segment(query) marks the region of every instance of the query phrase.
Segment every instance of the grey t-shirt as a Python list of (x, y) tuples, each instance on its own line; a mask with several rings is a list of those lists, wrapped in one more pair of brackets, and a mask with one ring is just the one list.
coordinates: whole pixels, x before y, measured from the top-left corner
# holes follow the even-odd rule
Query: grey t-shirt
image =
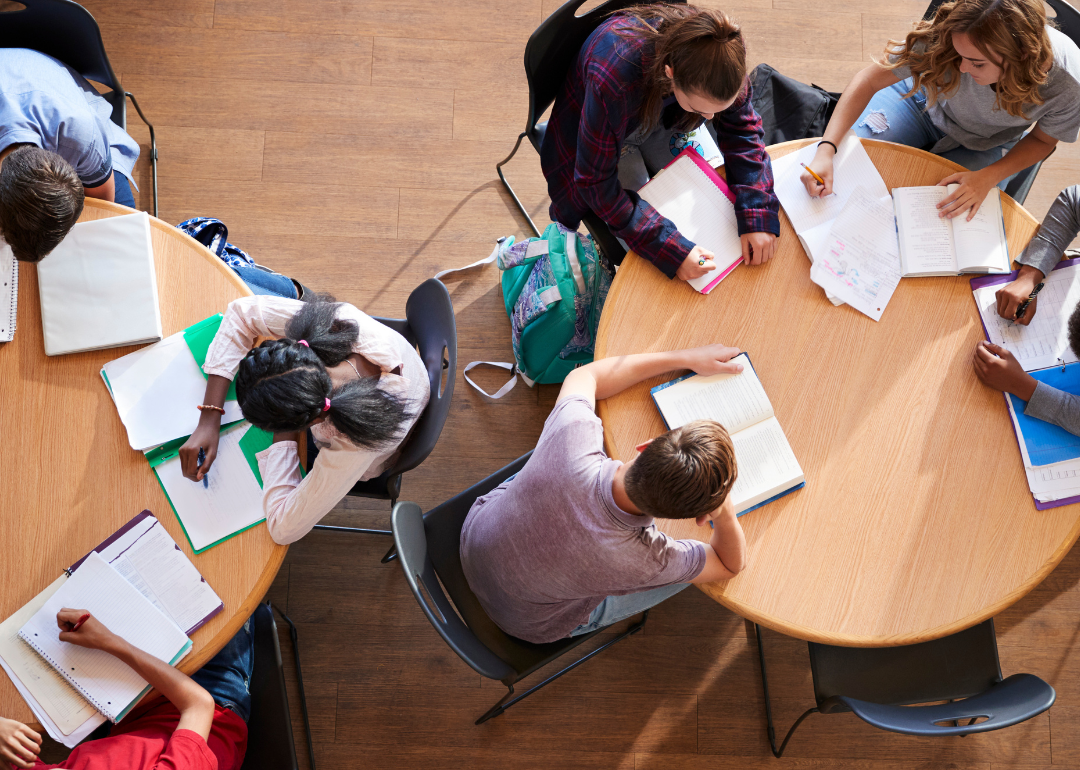
[[(992, 87), (977, 84), (968, 74), (961, 74), (958, 89), (927, 108), (927, 113), (936, 127), (947, 135), (930, 150), (937, 154), (961, 146), (978, 151), (990, 149), (1018, 138), (1035, 122), (1049, 136), (1067, 143), (1075, 142), (1080, 131), (1080, 50), (1070, 38), (1056, 29), (1047, 27), (1053, 53), (1053, 64), (1040, 93), (1044, 101), (1041, 105), (1025, 105), (1025, 117), (1011, 116), (1006, 110), (994, 108), (997, 95)], [(898, 67), (892, 71), (899, 80), (911, 77), (909, 67)]]
[(488, 615), (507, 633), (535, 644), (566, 638), (575, 627), (587, 621), (592, 610), (607, 596), (628, 594), (694, 579), (706, 566), (706, 543), (675, 540), (656, 530), (652, 517), (628, 513), (617, 506), (612, 495), (612, 480), (619, 463), (604, 454), (602, 424), (585, 398), (575, 397), (560, 401), (549, 415), (533, 456), (515, 478), (475, 501), (463, 526), (459, 550), (466, 579)]

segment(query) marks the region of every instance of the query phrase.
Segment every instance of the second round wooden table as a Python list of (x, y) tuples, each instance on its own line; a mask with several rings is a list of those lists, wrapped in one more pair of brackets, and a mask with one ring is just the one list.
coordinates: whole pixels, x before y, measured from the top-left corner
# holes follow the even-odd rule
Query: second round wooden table
[[(967, 277), (903, 279), (878, 323), (847, 306), (833, 307), (809, 277), (810, 264), (784, 214), (776, 256), (765, 266), (740, 266), (706, 297), (630, 253), (612, 284), (597, 335), (596, 358), (725, 342), (748, 352), (805, 474), (806, 487), (741, 518), (748, 542), (748, 567), (733, 580), (701, 586), (708, 595), (744, 617), (796, 638), (850, 646), (888, 646), (926, 641), (956, 632), (996, 614), (1035, 587), (1067, 553), (1080, 533), (1080, 504), (1036, 511), (1003, 397), (977, 380), (971, 365), (972, 349), (984, 336)], [(648, 391), (671, 374), (648, 381), (598, 404), (610, 456), (627, 461), (635, 445), (665, 431)], [(927, 152), (866, 139), (863, 143), (889, 188), (934, 184), (960, 167)], [(1007, 195), (1002, 198), (1010, 256), (1019, 256), (1038, 223)], [(674, 537), (709, 540), (710, 530), (686, 521), (658, 521), (658, 527)], [(768, 149), (774, 159), (805, 145), (791, 141)]]

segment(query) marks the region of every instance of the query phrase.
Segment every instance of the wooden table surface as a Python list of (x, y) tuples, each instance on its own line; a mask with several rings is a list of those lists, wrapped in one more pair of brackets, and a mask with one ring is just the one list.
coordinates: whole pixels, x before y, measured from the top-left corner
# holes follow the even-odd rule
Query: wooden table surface
[[(104, 363), (136, 350), (136, 346), (53, 357), (45, 357), (35, 267), (21, 262), (17, 330), (13, 341), (0, 346), (0, 465), (6, 477), (0, 487), (0, 542), (4, 547), (0, 566), (0, 618), (6, 618), (51, 583), (69, 566), (143, 509), (151, 510), (222, 599), (226, 608), (193, 635), (193, 650), (178, 666), (189, 673), (200, 667), (233, 636), (268, 589), (288, 549), (273, 542), (262, 525), (196, 556), (192, 551), (166, 498), (142, 454), (129, 448), (125, 430), (98, 371)], [(231, 299), (250, 294), (244, 283), (207, 249), (165, 222), (150, 217), (163, 330), (167, 336), (224, 309)], [(0, 715), (28, 722), (34, 719), (7, 676), (0, 676)], [(130, 209), (88, 198), (80, 222), (129, 213)]]
[[(701, 586), (708, 595), (748, 619), (799, 639), (853, 646), (881, 646), (914, 643), (948, 635), (991, 617), (1029, 592), (1058, 564), (1080, 534), (1080, 504), (1037, 511), (1027, 486), (1020, 455), (1002, 395), (979, 382), (971, 366), (972, 349), (984, 336), (967, 277), (903, 279), (878, 323), (847, 306), (833, 307), (809, 277), (810, 264), (785, 214), (776, 256), (764, 267), (740, 266), (708, 296), (699, 295), (682, 281), (670, 281), (644, 259), (628, 254), (611, 287), (597, 335), (596, 358), (724, 342), (747, 350), (806, 476), (806, 487), (743, 517), (749, 556), (747, 569), (733, 580)], [(665, 430), (647, 390), (672, 377), (669, 373), (599, 403), (609, 454), (629, 460), (635, 445)], [(889, 188), (934, 184), (960, 167), (923, 151), (877, 141), (862, 140)], [(1017, 257), (1036, 229), (1038, 223), (1008, 196), (1002, 197), (1010, 254)], [(689, 521), (658, 521), (659, 528), (676, 537), (707, 541), (710, 533)], [(775, 159), (806, 144), (800, 140), (768, 148)]]

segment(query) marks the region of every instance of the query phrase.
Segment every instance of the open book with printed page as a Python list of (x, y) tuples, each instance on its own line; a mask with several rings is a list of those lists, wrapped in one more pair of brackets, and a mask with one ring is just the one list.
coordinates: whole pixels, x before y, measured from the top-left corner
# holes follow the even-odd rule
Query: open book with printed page
[(1011, 269), (999, 190), (995, 186), (988, 192), (977, 213), (968, 221), (966, 212), (951, 218), (941, 216), (937, 207), (940, 202), (960, 187), (956, 185), (894, 188), (893, 195), (903, 277), (953, 276), (964, 273), (1005, 274)]
[(687, 282), (699, 293), (708, 294), (742, 262), (742, 248), (734, 206), (735, 197), (724, 179), (693, 149), (686, 149), (638, 191), (639, 196), (651, 205), (663, 216), (675, 224), (681, 234), (696, 245), (713, 252), (715, 268), (704, 275)]
[(652, 388), (650, 392), (668, 428), (673, 429), (698, 419), (713, 420), (724, 426), (730, 434), (735, 452), (738, 471), (736, 482), (730, 493), (737, 515), (742, 515), (804, 486), (805, 475), (775, 415), (771, 404), (747, 354), (742, 353), (731, 360), (744, 366), (742, 373), (705, 376), (690, 374)]

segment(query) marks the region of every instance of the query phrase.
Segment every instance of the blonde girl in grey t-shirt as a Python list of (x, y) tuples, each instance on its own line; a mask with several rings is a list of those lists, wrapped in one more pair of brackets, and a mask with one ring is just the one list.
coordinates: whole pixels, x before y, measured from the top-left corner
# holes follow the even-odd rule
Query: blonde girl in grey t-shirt
[(940, 184), (959, 183), (960, 187), (938, 205), (945, 216), (974, 215), (992, 187), (1004, 187), (1014, 174), (1049, 156), (1058, 141), (1075, 142), (1080, 130), (1080, 50), (1066, 35), (1048, 25), (1042, 0), (958, 0), (941, 4), (932, 20), (919, 21), (903, 41), (889, 41), (884, 59), (859, 72), (842, 95), (810, 167), (826, 182), (822, 186), (806, 171), (801, 177), (811, 197), (832, 193), (833, 148), (853, 126), (859, 136), (924, 148), (968, 169), (945, 177)]

